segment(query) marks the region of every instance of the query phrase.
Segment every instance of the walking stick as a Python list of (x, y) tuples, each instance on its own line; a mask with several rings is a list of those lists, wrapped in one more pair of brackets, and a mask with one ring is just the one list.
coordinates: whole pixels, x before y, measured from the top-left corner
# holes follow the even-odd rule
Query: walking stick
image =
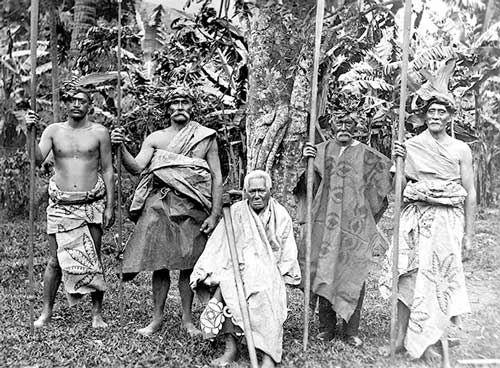
[[(35, 157), (36, 129), (33, 125), (29, 131), (30, 176), (29, 199), (29, 237), (30, 241), (28, 274), (29, 280), (28, 297), (30, 308), (30, 333), (34, 334), (34, 250), (34, 231), (35, 191)], [(31, 7), (30, 32), (30, 51), (31, 73), (31, 109), (36, 112), (36, 72), (37, 50), (38, 28), (38, 20), (39, 4), (38, 0), (31, 0)]]
[[(314, 158), (309, 157), (307, 164), (306, 209), (305, 249), (305, 270), (304, 291), (305, 295), (304, 300), (304, 318), (303, 341), (303, 348), (305, 352), (307, 349), (309, 330), (309, 310), (311, 281), (310, 278), (310, 263), (312, 228), (312, 211), (314, 162)], [(318, 83), (319, 64), (321, 40), (324, 12), (324, 0), (317, 0), (315, 38), (314, 56), (313, 65), (311, 96), (309, 131), (308, 143), (315, 144), (315, 132), (317, 117), (317, 105)]]
[[(123, 330), (124, 297), (123, 282), (123, 273), (121, 260), (123, 247), (123, 243), (122, 212), (122, 181), (121, 183), (122, 169), (121, 164), (122, 156), (121, 147), (119, 147), (117, 151), (117, 174), (118, 178), (117, 185), (117, 216), (118, 238), (117, 242), (119, 250), (119, 302), (120, 326)], [(122, 28), (121, 24), (122, 12), (122, 1), (118, 0), (118, 25), (117, 58), (117, 123), (118, 129), (121, 125), (121, 47), (121, 38)]]
[[(402, 157), (398, 156), (396, 158), (395, 192), (394, 223), (393, 243), (392, 258), (393, 262), (392, 267), (392, 296), (391, 300), (392, 306), (391, 316), (390, 345), (390, 354), (392, 361), (395, 357), (397, 331), (397, 324), (398, 282), (399, 276), (398, 267), (399, 245), (400, 216), (402, 200), (402, 191), (403, 161)], [(411, 16), (412, 5), (411, 0), (405, 0), (405, 7), (403, 31), (403, 48), (401, 72), (401, 87), (399, 111), (398, 141), (403, 143), (404, 137), (405, 108), (406, 102), (408, 78), (407, 79), (408, 69), (408, 65), (410, 36)]]
[(246, 340), (252, 368), (258, 368), (258, 364), (252, 330), (251, 329), (250, 318), (246, 295), (239, 267), (239, 260), (235, 243), (234, 232), (231, 216), (229, 205), (229, 203), (225, 203), (223, 209), (223, 216), (228, 242), (235, 280), (239, 303), (242, 316)]

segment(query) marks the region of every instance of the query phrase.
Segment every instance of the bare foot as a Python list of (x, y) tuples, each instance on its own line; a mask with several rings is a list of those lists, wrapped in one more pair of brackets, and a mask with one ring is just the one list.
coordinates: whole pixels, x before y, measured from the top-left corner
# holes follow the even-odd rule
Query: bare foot
[[(389, 346), (385, 346), (378, 349), (380, 355), (384, 356), (385, 357), (389, 357), (391, 353), (390, 344)], [(403, 345), (396, 344), (395, 351), (396, 354), (400, 354), (404, 353), (406, 349), (405, 349)]]
[(348, 344), (356, 348), (358, 348), (362, 346), (363, 345), (363, 341), (357, 336), (348, 336), (346, 339), (347, 344)]
[[(449, 348), (452, 348), (460, 345), (460, 340), (456, 338), (448, 338), (448, 344)], [(433, 345), (439, 352), (442, 352), (442, 344), (440, 340)]]
[(137, 330), (136, 332), (141, 335), (146, 336), (150, 336), (154, 333), (160, 330), (162, 325), (161, 320), (160, 322), (153, 320), (152, 322), (145, 327)]
[(422, 357), (423, 360), (427, 363), (432, 366), (436, 366), (440, 363), (442, 359), (441, 354), (437, 351), (435, 347), (431, 346), (429, 346), (424, 353)]
[(276, 367), (276, 365), (274, 361), (269, 355), (265, 354), (263, 354), (262, 363), (261, 368), (272, 368)]
[(202, 334), (202, 332), (197, 328), (196, 328), (192, 322), (183, 322), (183, 326), (184, 328), (191, 338), (192, 338), (203, 335)]
[(322, 331), (324, 332), (320, 332), (316, 337), (319, 341), (327, 342), (331, 341), (335, 337), (335, 333), (332, 331)]
[(108, 324), (103, 320), (102, 315), (98, 314), (98, 315), (93, 316), (92, 321), (92, 328), (104, 328), (108, 327)]
[(51, 315), (44, 314), (42, 313), (38, 319), (34, 322), (34, 327), (37, 328), (41, 328), (47, 325), (51, 320)]
[(238, 350), (236, 345), (236, 341), (233, 336), (229, 335), (225, 335), (225, 350), (223, 355), (218, 358), (214, 359), (210, 364), (211, 366), (218, 367), (228, 367), (231, 363), (236, 361), (238, 357)]
[(210, 364), (211, 366), (216, 367), (227, 367), (232, 363), (236, 361), (237, 355), (235, 351), (235, 353), (231, 353), (225, 352), (223, 355), (218, 358), (214, 359)]

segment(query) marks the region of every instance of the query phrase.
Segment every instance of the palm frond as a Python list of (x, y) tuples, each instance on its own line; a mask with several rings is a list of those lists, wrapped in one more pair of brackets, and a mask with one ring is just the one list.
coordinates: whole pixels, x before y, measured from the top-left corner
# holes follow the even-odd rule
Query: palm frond
[(343, 86), (340, 90), (347, 92), (360, 93), (364, 91), (371, 90), (379, 90), (387, 92), (392, 92), (394, 88), (392, 85), (379, 78), (372, 80), (354, 80), (350, 81)]
[(484, 2), (481, 0), (444, 0), (445, 3), (452, 7), (462, 10), (476, 9), (477, 10), (484, 10), (485, 6)]
[(484, 44), (484, 43), (493, 42), (499, 42), (500, 40), (500, 21), (499, 21), (495, 23), (494, 23), (475, 41), (473, 46), (474, 48), (478, 48)]
[(439, 61), (444, 59), (456, 57), (456, 54), (453, 48), (449, 46), (444, 46), (438, 45), (417, 54), (410, 64), (410, 68), (415, 70), (419, 70), (423, 68), (428, 65), (432, 61)]

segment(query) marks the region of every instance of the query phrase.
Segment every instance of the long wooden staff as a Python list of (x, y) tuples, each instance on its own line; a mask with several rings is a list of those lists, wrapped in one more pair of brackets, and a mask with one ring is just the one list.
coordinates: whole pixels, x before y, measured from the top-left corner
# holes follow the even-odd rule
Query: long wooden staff
[[(400, 217), (402, 200), (402, 180), (404, 164), (402, 157), (396, 156), (395, 194), (393, 246), (392, 255), (392, 299), (390, 349), (391, 359), (395, 358), (397, 331), (397, 314), (398, 292), (398, 284), (399, 276), (398, 267)], [(403, 142), (404, 138), (405, 108), (407, 95), (409, 50), (410, 38), (411, 17), (412, 5), (411, 0), (405, 0), (405, 8), (403, 30), (403, 48), (401, 72), (401, 86), (399, 112), (398, 141)]]
[[(309, 330), (309, 312), (311, 281), (310, 272), (311, 237), (312, 239), (312, 213), (314, 162), (314, 158), (310, 157), (307, 163), (306, 210), (305, 248), (305, 268), (304, 273), (305, 277), (304, 284), (304, 318), (303, 341), (303, 350), (307, 350)], [(317, 105), (318, 83), (319, 64), (320, 54), (321, 38), (324, 14), (324, 0), (317, 0), (314, 55), (313, 64), (310, 113), (309, 132), (308, 143), (315, 144), (315, 133), (317, 117)]]
[[(123, 328), (124, 300), (123, 275), (121, 258), (123, 249), (123, 239), (122, 216), (122, 183), (121, 179), (122, 175), (122, 168), (121, 164), (122, 158), (122, 152), (120, 146), (117, 151), (117, 196), (117, 216), (118, 238), (117, 240), (119, 253), (119, 302), (120, 324), (121, 328)], [(121, 23), (122, 13), (122, 1), (118, 0), (118, 20), (117, 63), (117, 122), (117, 127), (121, 127), (121, 99), (122, 95), (121, 84), (121, 39), (122, 27)]]
[[(29, 132), (30, 176), (29, 199), (29, 237), (30, 241), (29, 254), (29, 266), (28, 270), (29, 280), (28, 298), (30, 307), (30, 332), (34, 335), (34, 303), (35, 299), (34, 294), (34, 245), (35, 241), (34, 236), (35, 231), (34, 227), (35, 195), (35, 155), (36, 133), (36, 127), (32, 126)], [(39, 4), (38, 0), (31, 0), (31, 7), (30, 32), (30, 51), (31, 73), (31, 109), (36, 112), (36, 72), (37, 50), (38, 28), (38, 22)]]
[(258, 368), (258, 364), (253, 335), (251, 328), (249, 311), (247, 303), (247, 299), (239, 266), (239, 259), (235, 243), (234, 232), (229, 204), (227, 202), (223, 208), (223, 216), (227, 237), (233, 269), (240, 308), (242, 316), (246, 341), (252, 368)]

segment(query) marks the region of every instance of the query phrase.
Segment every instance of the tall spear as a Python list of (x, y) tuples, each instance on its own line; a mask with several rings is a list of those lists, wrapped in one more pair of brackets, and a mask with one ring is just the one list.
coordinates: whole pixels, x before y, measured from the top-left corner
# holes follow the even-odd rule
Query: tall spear
[[(118, 237), (117, 241), (119, 250), (119, 258), (121, 261), (121, 254), (123, 246), (123, 242), (122, 216), (122, 181), (121, 183), (122, 169), (121, 164), (122, 156), (121, 147), (119, 147), (117, 151), (117, 174), (118, 178), (117, 185), (117, 217)], [(117, 127), (121, 127), (121, 99), (122, 95), (121, 86), (121, 39), (122, 27), (121, 23), (122, 13), (122, 1), (118, 0), (118, 19), (117, 64), (117, 96), (116, 100), (117, 106)], [(120, 279), (119, 284), (119, 303), (120, 325), (123, 329), (123, 313), (124, 309), (123, 286), (123, 275), (121, 262), (120, 260), (119, 269), (119, 275)]]
[[(29, 240), (30, 238), (28, 275), (29, 279), (28, 297), (30, 308), (30, 332), (34, 335), (34, 303), (35, 299), (34, 294), (34, 233), (35, 189), (35, 147), (36, 129), (33, 125), (29, 131), (28, 137), (29, 141), (30, 176), (29, 199)], [(37, 50), (38, 28), (38, 22), (39, 4), (38, 0), (31, 0), (31, 7), (30, 32), (30, 51), (31, 73), (31, 109), (36, 112), (36, 70)]]
[(248, 304), (247, 303), (247, 296), (245, 291), (242, 277), (239, 266), (240, 264), (234, 234), (234, 229), (232, 221), (229, 201), (223, 204), (223, 218), (227, 236), (228, 243), (237, 292), (238, 300), (242, 317), (244, 328), (245, 338), (247, 343), (247, 347), (252, 368), (258, 368), (258, 363), (254, 340), (253, 337), (253, 333), (251, 329), (251, 322)]
[[(305, 352), (307, 349), (309, 330), (309, 315), (310, 293), (311, 282), (310, 277), (310, 262), (312, 230), (312, 208), (313, 192), (314, 158), (309, 157), (307, 164), (306, 209), (305, 250), (305, 270), (304, 291), (305, 295), (304, 300), (304, 317), (303, 348)], [(315, 130), (317, 119), (317, 105), (318, 83), (319, 66), (321, 39), (325, 5), (323, 0), (317, 0), (316, 11), (315, 40), (312, 78), (310, 115), (309, 130), (309, 137), (308, 141), (311, 145), (315, 143)]]
[[(391, 318), (390, 351), (392, 361), (395, 357), (397, 331), (397, 322), (398, 285), (399, 275), (398, 269), (399, 241), (400, 218), (402, 199), (402, 185), (403, 167), (404, 163), (402, 157), (396, 156), (396, 163), (395, 187), (394, 222), (393, 244), (392, 257), (392, 296), (391, 301), (392, 305)], [(408, 65), (410, 37), (411, 17), (412, 5), (411, 0), (405, 0), (405, 6), (403, 30), (403, 48), (401, 72), (401, 87), (399, 111), (398, 132), (398, 141), (403, 143), (404, 137), (405, 108), (406, 104), (408, 77)]]

